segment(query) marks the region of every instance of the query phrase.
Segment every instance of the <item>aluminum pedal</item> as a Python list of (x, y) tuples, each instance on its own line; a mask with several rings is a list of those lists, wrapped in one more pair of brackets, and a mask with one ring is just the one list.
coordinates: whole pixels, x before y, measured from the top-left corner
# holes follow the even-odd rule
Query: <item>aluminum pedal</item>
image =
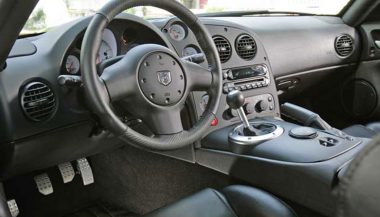
[(39, 192), (44, 195), (48, 195), (53, 193), (53, 187), (49, 177), (49, 176), (45, 173), (34, 177), (35, 182), (37, 186)]
[(94, 178), (92, 170), (90, 165), (87, 159), (86, 158), (82, 158), (77, 160), (77, 167), (78, 171), (82, 178), (84, 186), (89, 185), (94, 183)]
[(14, 199), (7, 201), (7, 202), (10, 213), (12, 217), (17, 217), (20, 213), (18, 206), (15, 200)]
[(75, 172), (73, 167), (71, 163), (70, 162), (66, 162), (66, 163), (59, 164), (58, 167), (62, 177), (63, 181), (65, 184), (70, 182), (74, 179), (75, 175)]

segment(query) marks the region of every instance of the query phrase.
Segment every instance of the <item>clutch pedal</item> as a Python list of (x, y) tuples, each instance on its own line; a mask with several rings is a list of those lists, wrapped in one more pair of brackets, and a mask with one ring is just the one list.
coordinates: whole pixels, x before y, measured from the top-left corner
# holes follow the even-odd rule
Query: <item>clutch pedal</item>
[(36, 184), (39, 192), (44, 195), (48, 195), (53, 193), (53, 187), (51, 181), (49, 177), (49, 176), (45, 173), (42, 174), (34, 177), (34, 179)]
[(77, 160), (77, 167), (78, 171), (82, 178), (84, 186), (89, 185), (94, 183), (94, 178), (92, 170), (90, 165), (87, 159), (86, 158), (82, 158)]
[(10, 213), (12, 217), (17, 217), (20, 213), (18, 206), (15, 200), (13, 199), (8, 201), (7, 202), (7, 203)]
[(62, 177), (63, 181), (65, 184), (70, 182), (74, 179), (75, 175), (75, 172), (73, 167), (71, 163), (70, 162), (66, 162), (66, 163), (59, 164), (58, 167)]

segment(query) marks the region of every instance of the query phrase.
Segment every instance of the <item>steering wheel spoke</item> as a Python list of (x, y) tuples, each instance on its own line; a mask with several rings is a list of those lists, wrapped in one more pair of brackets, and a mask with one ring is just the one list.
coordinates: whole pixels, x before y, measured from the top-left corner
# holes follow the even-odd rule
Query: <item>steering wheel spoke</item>
[(212, 73), (210, 70), (205, 68), (200, 65), (185, 60), (181, 60), (182, 64), (186, 69), (188, 73), (187, 74), (187, 83), (190, 90), (191, 91), (206, 91), (211, 88), (213, 78)]
[(182, 110), (178, 107), (175, 108), (170, 110), (164, 109), (159, 109), (155, 111), (152, 111), (147, 114), (143, 117), (143, 120), (157, 136), (164, 135), (170, 135), (177, 134), (183, 131), (183, 127), (180, 114)]
[(105, 68), (102, 73), (101, 78), (104, 82), (111, 100), (113, 102), (126, 99), (134, 94), (137, 88), (135, 78), (136, 70), (127, 55), (120, 59), (115, 63)]

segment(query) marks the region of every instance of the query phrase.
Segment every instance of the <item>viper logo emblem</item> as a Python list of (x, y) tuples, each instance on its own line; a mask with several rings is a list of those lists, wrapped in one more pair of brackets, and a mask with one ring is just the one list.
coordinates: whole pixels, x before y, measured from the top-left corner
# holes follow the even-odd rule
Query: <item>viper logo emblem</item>
[(165, 86), (167, 86), (172, 82), (171, 73), (170, 71), (161, 71), (157, 72), (158, 79), (159, 83), (160, 83)]

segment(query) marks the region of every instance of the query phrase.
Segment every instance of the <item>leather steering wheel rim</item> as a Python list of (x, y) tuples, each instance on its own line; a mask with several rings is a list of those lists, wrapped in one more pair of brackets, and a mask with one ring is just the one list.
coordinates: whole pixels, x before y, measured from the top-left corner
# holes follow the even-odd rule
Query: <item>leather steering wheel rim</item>
[[(124, 141), (132, 145), (153, 150), (171, 150), (181, 148), (191, 144), (200, 139), (211, 125), (211, 122), (215, 119), (222, 91), (222, 69), (217, 50), (208, 31), (195, 14), (178, 2), (173, 0), (113, 0), (108, 3), (94, 15), (87, 29), (83, 39), (81, 53), (81, 60), (82, 78), (86, 95), (93, 112), (99, 117), (102, 125)], [(138, 6), (153, 6), (168, 11), (183, 21), (194, 33), (211, 67), (208, 69), (211, 74), (211, 81), (207, 91), (209, 95), (209, 102), (203, 114), (196, 124), (189, 130), (184, 130), (175, 134), (150, 137), (141, 134), (135, 131), (122, 122), (112, 109), (112, 104), (109, 89), (105, 81), (98, 76), (96, 64), (96, 56), (102, 40), (102, 32), (115, 16), (126, 10)]]

